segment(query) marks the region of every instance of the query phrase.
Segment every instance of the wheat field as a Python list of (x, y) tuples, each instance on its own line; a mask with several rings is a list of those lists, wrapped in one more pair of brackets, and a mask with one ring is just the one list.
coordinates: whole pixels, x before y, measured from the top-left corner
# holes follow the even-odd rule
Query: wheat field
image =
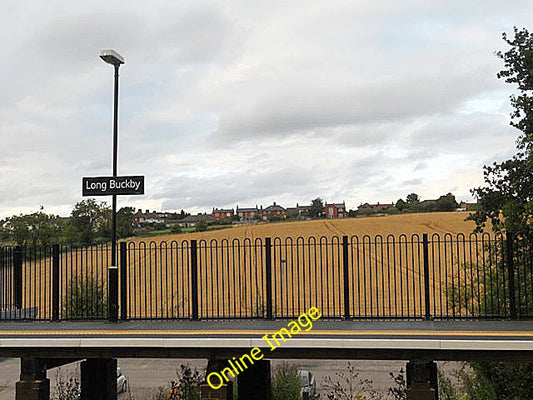
[(134, 242), (145, 241), (152, 241), (159, 242), (163, 241), (182, 240), (240, 239), (251, 239), (269, 237), (309, 237), (354, 235), (361, 236), (368, 235), (372, 236), (379, 235), (385, 236), (391, 234), (395, 236), (427, 233), (431, 235), (432, 233), (442, 234), (449, 233), (454, 235), (459, 233), (470, 234), (476, 225), (471, 221), (464, 221), (468, 214), (467, 212), (440, 212), (436, 213), (402, 214), (398, 215), (383, 215), (372, 217), (349, 218), (343, 219), (302, 221), (259, 224), (242, 226), (216, 231), (175, 234), (141, 238), (135, 238), (127, 239)]
[[(350, 269), (349, 273), (350, 313), (358, 316), (419, 315), (423, 307), (422, 290), (420, 240), (422, 233), (455, 236), (462, 233), (467, 237), (473, 231), (474, 223), (465, 220), (467, 212), (449, 212), (342, 219), (289, 222), (247, 225), (223, 230), (127, 239), (128, 255), (128, 316), (132, 318), (189, 318), (192, 312), (192, 298), (197, 292), (199, 316), (208, 318), (262, 317), (266, 314), (267, 291), (265, 281), (265, 238), (272, 238), (272, 286), (273, 312), (275, 316), (297, 315), (312, 306), (319, 307), (325, 316), (337, 317), (342, 314), (344, 304), (341, 236), (349, 236)], [(70, 282), (91, 276), (107, 286), (106, 270), (109, 263), (109, 249), (86, 248), (61, 253), (61, 297), (65, 296)], [(25, 291), (25, 307), (50, 304), (50, 281), (51, 259), (40, 259), (39, 264), (25, 263), (24, 275), (27, 285)], [(464, 251), (451, 251), (439, 266), (444, 265), (444, 269), (430, 271), (431, 286), (436, 288), (434, 307), (442, 307), (446, 300), (444, 291), (448, 282), (453, 282)], [(195, 291), (192, 286), (190, 245), (194, 239), (198, 244), (198, 282)], [(439, 244), (430, 248), (431, 258), (445, 250), (447, 244)], [(51, 314), (48, 306), (40, 312), (47, 318)], [(474, 244), (474, 252), (479, 254), (481, 246)]]

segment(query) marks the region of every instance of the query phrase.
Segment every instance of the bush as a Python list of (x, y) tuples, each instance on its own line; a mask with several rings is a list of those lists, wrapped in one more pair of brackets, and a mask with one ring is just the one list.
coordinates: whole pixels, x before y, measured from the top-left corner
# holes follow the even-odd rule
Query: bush
[(171, 227), (170, 232), (174, 234), (181, 233), (182, 233), (182, 228), (178, 225), (176, 224)]
[(71, 281), (68, 286), (65, 300), (63, 304), (63, 318), (68, 318), (73, 319), (80, 318), (107, 318), (107, 304), (106, 295), (103, 283), (98, 282), (91, 278), (80, 278), (74, 277)]
[(202, 232), (207, 230), (208, 226), (208, 224), (205, 219), (202, 219), (198, 221), (198, 222), (195, 226), (195, 231), (198, 232)]
[(199, 372), (196, 368), (192, 369), (188, 364), (181, 364), (176, 373), (178, 378), (177, 382), (172, 382), (166, 399), (179, 400), (200, 400), (200, 384), (203, 380), (203, 374)]
[(291, 400), (300, 399), (300, 381), (297, 368), (294, 364), (284, 363), (277, 367), (276, 368), (272, 380), (272, 400)]

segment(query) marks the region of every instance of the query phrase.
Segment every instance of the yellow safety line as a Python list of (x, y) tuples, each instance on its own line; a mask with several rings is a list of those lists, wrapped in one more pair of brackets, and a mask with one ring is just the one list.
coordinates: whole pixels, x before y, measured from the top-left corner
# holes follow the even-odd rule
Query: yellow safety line
[[(269, 335), (275, 332), (274, 330), (167, 330), (66, 330), (46, 331), (40, 330), (38, 331), (0, 331), (0, 339), (4, 336), (69, 336), (67, 335), (77, 336), (81, 335), (96, 336), (137, 335), (157, 336), (162, 335), (201, 336), (232, 335), (256, 335), (261, 337), (268, 333)], [(308, 332), (303, 331), (294, 337), (301, 335), (330, 336), (363, 336), (367, 335), (378, 336), (455, 336), (481, 337), (502, 336), (514, 337), (518, 336), (527, 337), (533, 337), (533, 331), (444, 331), (422, 330), (371, 330), (363, 331), (341, 330), (312, 330)]]

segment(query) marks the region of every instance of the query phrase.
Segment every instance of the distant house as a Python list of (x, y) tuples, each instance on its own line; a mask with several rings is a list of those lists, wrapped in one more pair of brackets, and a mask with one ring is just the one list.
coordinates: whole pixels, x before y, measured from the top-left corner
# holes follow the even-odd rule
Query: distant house
[(472, 203), (463, 201), (460, 202), (459, 207), (455, 210), (458, 211), (467, 211), (471, 208), (475, 206), (479, 203), (479, 199), (476, 203)]
[(140, 208), (134, 215), (134, 223), (139, 225), (143, 223), (165, 223), (166, 218), (170, 216), (170, 213), (158, 212), (155, 211), (151, 212), (146, 209), (144, 213)]
[(222, 218), (231, 218), (235, 215), (233, 209), (221, 209), (213, 208), (212, 213), (212, 217), (216, 220), (218, 220)]
[(240, 219), (240, 221), (247, 222), (254, 221), (255, 217), (259, 215), (259, 210), (256, 204), (256, 207), (246, 208), (240, 208), (237, 204), (236, 209), (236, 214)]
[(372, 211), (377, 212), (384, 211), (391, 207), (394, 207), (394, 203), (388, 204), (382, 204), (378, 203), (374, 204), (365, 203), (358, 206), (358, 211)]
[(310, 208), (311, 207), (310, 205), (306, 206), (300, 206), (297, 202), (296, 207), (287, 207), (286, 210), (288, 216), (295, 215), (299, 217), (305, 216)]
[(273, 202), (273, 204), (263, 209), (261, 205), (259, 212), (261, 219), (261, 220), (265, 221), (269, 219), (268, 218), (272, 216), (276, 216), (282, 218), (286, 218), (287, 214), (287, 210), (283, 207)]
[(209, 223), (209, 222), (213, 222), (214, 220), (213, 216), (209, 214), (201, 214), (201, 213), (197, 215), (192, 215), (188, 216), (183, 219), (179, 220), (178, 225), (183, 228), (192, 227), (196, 226), (200, 220), (204, 220)]
[(343, 200), (343, 203), (332, 203), (330, 204), (326, 203), (325, 206), (325, 212), (326, 218), (330, 219), (339, 218), (343, 218), (347, 217), (348, 214), (346, 210), (345, 202)]

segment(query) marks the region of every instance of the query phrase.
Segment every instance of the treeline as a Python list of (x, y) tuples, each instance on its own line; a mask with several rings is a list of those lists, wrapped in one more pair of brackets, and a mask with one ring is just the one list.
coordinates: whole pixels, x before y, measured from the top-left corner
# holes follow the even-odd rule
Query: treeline
[(407, 194), (405, 201), (401, 198), (393, 205), (382, 210), (370, 208), (360, 208), (357, 210), (350, 210), (349, 216), (366, 215), (379, 212), (383, 212), (388, 214), (411, 213), (436, 212), (440, 212), (455, 211), (459, 206), (454, 195), (451, 192), (441, 196), (435, 200), (421, 200), (418, 194), (414, 193)]
[[(112, 209), (104, 202), (97, 202), (92, 199), (78, 202), (73, 209), (69, 218), (62, 218), (57, 215), (45, 213), (43, 207), (38, 212), (13, 216), (8, 218), (3, 227), (1, 234), (2, 241), (8, 241), (23, 246), (45, 246), (56, 243), (63, 244), (78, 244), (87, 245), (107, 242), (111, 236), (111, 229)], [(123, 238), (132, 236), (134, 232), (134, 217), (135, 209), (131, 207), (123, 207), (117, 211), (117, 238)]]

